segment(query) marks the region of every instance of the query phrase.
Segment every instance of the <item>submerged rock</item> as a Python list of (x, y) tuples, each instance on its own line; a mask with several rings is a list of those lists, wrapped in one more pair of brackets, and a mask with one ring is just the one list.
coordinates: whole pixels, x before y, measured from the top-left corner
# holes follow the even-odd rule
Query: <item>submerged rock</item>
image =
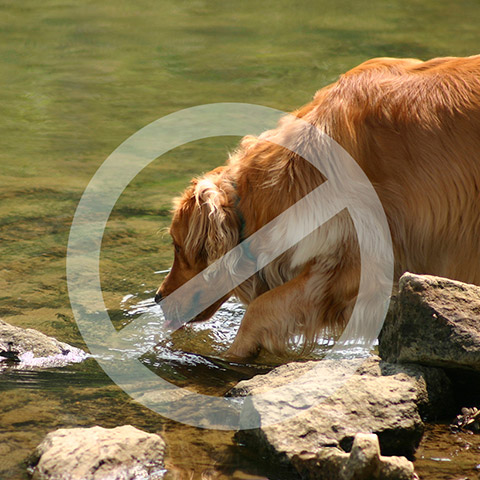
[[(272, 404), (270, 410), (276, 410), (281, 403), (282, 409), (297, 408), (298, 415), (286, 421), (266, 425), (265, 419), (270, 408), (261, 393), (280, 384), (282, 380), (288, 382), (302, 374), (311, 384), (328, 382), (328, 377), (323, 376), (326, 371), (336, 368), (345, 360), (327, 360), (320, 362), (326, 368), (320, 370), (321, 376), (316, 375), (316, 369), (308, 370), (319, 362), (293, 363), (280, 367), (265, 375), (261, 375), (240, 383), (230, 392), (231, 396), (248, 395), (249, 408), (258, 414), (258, 428), (238, 431), (236, 435), (237, 440), (253, 448), (260, 450), (274, 461), (282, 461), (294, 466), (302, 474), (308, 473), (309, 478), (323, 478), (331, 480), (340, 477), (322, 473), (324, 467), (329, 471), (344, 467), (344, 457), (337, 454), (350, 451), (356, 435), (360, 433), (372, 433), (377, 434), (383, 455), (412, 455), (420, 441), (424, 427), (422, 416), (436, 416), (451, 408), (450, 382), (442, 370), (412, 365), (399, 365), (383, 362), (377, 356), (366, 360), (356, 373), (345, 379), (332, 394), (313, 403), (310, 398), (302, 408), (298, 399), (303, 397), (305, 389), (301, 385), (289, 395), (276, 398), (276, 405)], [(312, 461), (316, 471), (311, 470)]]
[(17, 368), (28, 367), (55, 367), (82, 361), (87, 358), (87, 354), (83, 351), (46, 335), (34, 329), (25, 329), (12, 325), (0, 320), (0, 370), (8, 364), (16, 366)]
[(141, 480), (147, 479), (152, 480), (162, 479), (165, 473), (163, 460), (165, 451), (165, 443), (159, 435), (146, 433), (129, 425), (110, 429), (106, 429), (101, 427), (62, 429), (49, 433), (37, 448), (31, 462), (30, 469), (34, 480)]
[(400, 279), (398, 296), (390, 314), (386, 319), (379, 338), (379, 353), (382, 358), (390, 362), (411, 362), (434, 366), (475, 370), (480, 372), (480, 287), (444, 278), (406, 273)]

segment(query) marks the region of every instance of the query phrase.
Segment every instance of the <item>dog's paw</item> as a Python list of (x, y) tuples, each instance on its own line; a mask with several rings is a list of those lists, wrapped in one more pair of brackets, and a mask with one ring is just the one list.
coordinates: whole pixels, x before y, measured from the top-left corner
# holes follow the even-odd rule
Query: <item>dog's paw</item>
[(247, 349), (249, 348), (239, 348), (233, 345), (220, 356), (225, 360), (229, 362), (236, 363), (247, 363), (255, 359), (258, 355), (260, 348), (258, 347)]

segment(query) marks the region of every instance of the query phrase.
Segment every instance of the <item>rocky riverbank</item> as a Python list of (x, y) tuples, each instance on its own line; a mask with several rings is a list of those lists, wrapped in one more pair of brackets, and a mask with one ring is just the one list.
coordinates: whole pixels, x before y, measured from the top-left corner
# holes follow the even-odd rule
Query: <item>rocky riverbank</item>
[[(401, 278), (398, 296), (385, 322), (379, 341), (380, 357), (372, 356), (339, 388), (329, 398), (323, 399), (290, 420), (271, 425), (266, 415), (265, 400), (257, 397), (266, 387), (273, 388), (298, 376), (310, 376), (309, 381), (316, 383), (326, 381), (323, 372), (306, 363), (292, 363), (279, 367), (264, 376), (258, 376), (238, 384), (230, 394), (235, 395), (254, 395), (250, 403), (259, 416), (257, 429), (238, 431), (237, 440), (261, 452), (275, 462), (282, 462), (291, 466), (304, 478), (332, 480), (348, 478), (363, 479), (416, 479), (411, 463), (404, 457), (388, 474), (379, 467), (378, 459), (374, 462), (377, 467), (353, 466), (359, 456), (365, 464), (371, 442), (361, 454), (362, 442), (355, 443), (359, 435), (377, 435), (382, 455), (400, 455), (412, 459), (424, 432), (424, 422), (429, 419), (452, 419), (464, 395), (468, 395), (468, 386), (477, 383), (480, 366), (480, 288), (443, 278), (406, 274)], [(301, 387), (297, 393), (281, 400), (287, 409), (301, 392)], [(473, 395), (468, 402), (477, 401), (480, 397)]]
[[(425, 430), (425, 422), (442, 419), (451, 421), (461, 411), (460, 407), (474, 407), (480, 403), (480, 395), (477, 388), (480, 371), (480, 287), (435, 277), (406, 274), (401, 278), (398, 294), (383, 327), (379, 341), (379, 356), (373, 355), (358, 362), (347, 359), (287, 363), (268, 372), (238, 383), (227, 395), (245, 399), (239, 410), (247, 424), (257, 424), (258, 428), (239, 430), (235, 436), (237, 441), (262, 458), (291, 471), (291, 478), (341, 480), (411, 480), (417, 478), (412, 462)], [(79, 478), (83, 480), (161, 478), (165, 472), (163, 460), (166, 445), (159, 436), (139, 431), (129, 425), (113, 429), (61, 429), (49, 434), (37, 449), (31, 461), (30, 470), (35, 479), (52, 480)], [(478, 411), (472, 408), (464, 411), (456, 421), (457, 428), (474, 427), (479, 418)], [(36, 351), (41, 355), (46, 352), (64, 355), (65, 344), (58, 345), (54, 342)], [(278, 404), (282, 414), (291, 414), (289, 419), (277, 421)], [(13, 347), (0, 344), (2, 348), (19, 349), (22, 342), (16, 342)], [(310, 385), (325, 385), (323, 389), (310, 389)], [(328, 383), (333, 376), (338, 383)]]

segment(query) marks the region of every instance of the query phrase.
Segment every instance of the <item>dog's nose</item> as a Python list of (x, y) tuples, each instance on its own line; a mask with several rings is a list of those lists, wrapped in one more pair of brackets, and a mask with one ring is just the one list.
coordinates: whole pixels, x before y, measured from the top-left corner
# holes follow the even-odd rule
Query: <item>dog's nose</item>
[(162, 298), (162, 296), (160, 292), (157, 292), (154, 298), (154, 300), (157, 304), (161, 302)]

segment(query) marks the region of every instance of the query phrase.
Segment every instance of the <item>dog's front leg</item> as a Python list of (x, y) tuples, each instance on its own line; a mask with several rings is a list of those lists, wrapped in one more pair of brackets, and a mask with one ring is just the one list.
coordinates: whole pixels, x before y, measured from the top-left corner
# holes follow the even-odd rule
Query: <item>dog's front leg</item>
[(227, 359), (233, 361), (242, 361), (256, 356), (262, 347), (271, 352), (279, 354), (283, 353), (289, 338), (298, 328), (298, 324), (302, 322), (305, 314), (311, 309), (306, 294), (307, 290), (306, 285), (311, 275), (309, 266), (299, 276), (280, 286), (264, 293), (250, 303), (243, 318), (237, 335), (232, 345), (223, 355)]

